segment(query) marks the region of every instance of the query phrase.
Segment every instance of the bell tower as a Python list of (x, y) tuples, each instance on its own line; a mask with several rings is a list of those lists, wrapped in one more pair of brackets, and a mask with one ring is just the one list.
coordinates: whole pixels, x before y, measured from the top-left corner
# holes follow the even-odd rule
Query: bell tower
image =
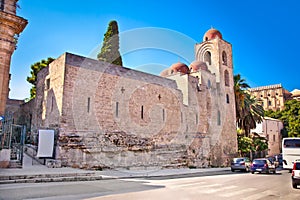
[(211, 28), (204, 34), (203, 38), (203, 42), (195, 45), (195, 52), (196, 60), (205, 62), (207, 65), (209, 70), (216, 75), (216, 80), (218, 83), (222, 82), (226, 82), (226, 87), (229, 83), (228, 76), (233, 78), (232, 52), (232, 48), (231, 44), (223, 40), (222, 34), (218, 30)]
[[(211, 123), (213, 126), (212, 131), (216, 131), (216, 137), (212, 138), (212, 142), (215, 146), (210, 155), (218, 155), (218, 149), (222, 149), (223, 155), (215, 160), (215, 162), (221, 161), (224, 163), (228, 157), (228, 155), (233, 155), (237, 151), (236, 134), (236, 111), (235, 106), (234, 83), (232, 53), (232, 45), (223, 39), (221, 32), (213, 28), (211, 28), (204, 34), (203, 41), (195, 45), (195, 60), (206, 63), (208, 69), (215, 78), (215, 84), (208, 88), (211, 98)], [(227, 143), (222, 143), (219, 141), (227, 141)]]
[(16, 15), (17, 1), (19, 0), (0, 0), (0, 116), (4, 114), (9, 91), (10, 69), (11, 57), (13, 53), (16, 48), (17, 36), (23, 31), (26, 26), (28, 22), (27, 20)]

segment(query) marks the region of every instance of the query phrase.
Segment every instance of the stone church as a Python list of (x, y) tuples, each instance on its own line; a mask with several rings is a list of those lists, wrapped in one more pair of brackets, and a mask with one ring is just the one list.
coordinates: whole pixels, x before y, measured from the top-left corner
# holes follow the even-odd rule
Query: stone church
[(154, 75), (88, 58), (68, 53), (64, 53), (47, 67), (39, 72), (37, 83), (37, 95), (32, 116), (32, 132), (45, 128), (54, 129), (56, 133), (55, 150), (55, 159), (60, 160), (64, 166), (93, 169), (108, 168), (138, 168), (161, 167), (195, 167), (228, 166), (232, 157), (236, 155), (237, 147), (235, 104), (233, 84), (232, 48), (231, 44), (224, 40), (221, 33), (217, 30), (212, 28), (205, 33), (202, 42), (195, 45), (195, 61), (188, 65), (178, 62), (161, 72), (160, 76)]

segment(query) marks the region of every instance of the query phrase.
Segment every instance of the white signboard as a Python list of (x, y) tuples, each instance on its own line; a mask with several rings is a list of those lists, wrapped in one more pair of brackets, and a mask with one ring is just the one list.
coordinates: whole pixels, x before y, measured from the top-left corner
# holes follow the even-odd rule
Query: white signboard
[(53, 156), (54, 140), (54, 130), (39, 130), (39, 137), (38, 148), (37, 157), (51, 157)]

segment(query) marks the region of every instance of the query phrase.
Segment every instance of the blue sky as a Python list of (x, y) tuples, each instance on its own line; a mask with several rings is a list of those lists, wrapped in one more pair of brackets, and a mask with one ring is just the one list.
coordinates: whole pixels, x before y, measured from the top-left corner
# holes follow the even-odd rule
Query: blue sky
[[(294, 0), (276, 0), (228, 1), (216, 0), (212, 1), (192, 0), (179, 1), (175, 0), (163, 0), (159, 1), (147, 0), (34, 0), (27, 1), (19, 0), (20, 9), (17, 10), (18, 15), (28, 20), (28, 25), (20, 36), (17, 50), (13, 54), (11, 66), (10, 98), (23, 99), (29, 97), (30, 84), (26, 82), (26, 77), (30, 75), (30, 65), (48, 57), (56, 58), (65, 52), (91, 57), (95, 55), (101, 44), (109, 21), (114, 20), (118, 22), (120, 34), (120, 49), (123, 56), (123, 62), (126, 67), (132, 68), (154, 74), (158, 74), (173, 63), (180, 61), (188, 64), (194, 59), (194, 44), (202, 41), (204, 33), (213, 26), (223, 34), (223, 39), (232, 44), (233, 49), (234, 73), (239, 73), (251, 87), (255, 87), (281, 83), (283, 87), (290, 91), (299, 87), (299, 78), (300, 36), (300, 1)], [(139, 48), (133, 45), (135, 41), (143, 45)]]

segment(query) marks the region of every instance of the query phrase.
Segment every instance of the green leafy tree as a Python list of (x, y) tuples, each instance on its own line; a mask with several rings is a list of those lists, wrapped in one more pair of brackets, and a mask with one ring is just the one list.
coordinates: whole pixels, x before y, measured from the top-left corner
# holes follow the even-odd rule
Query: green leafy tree
[(97, 56), (98, 60), (104, 61), (110, 63), (121, 66), (123, 65), (122, 63), (122, 59), (119, 50), (119, 36), (118, 25), (116, 21), (110, 21), (106, 32), (104, 35), (103, 45), (102, 46), (101, 51)]
[(256, 138), (250, 135), (250, 130), (256, 128), (256, 123), (262, 122), (264, 114), (264, 110), (262, 106), (261, 102), (257, 101), (256, 98), (252, 97), (248, 91), (249, 86), (242, 77), (238, 74), (234, 76), (234, 88), (236, 108), (236, 121), (239, 128), (237, 132), (238, 134), (238, 149), (241, 155), (245, 156), (249, 154), (252, 159), (252, 151), (261, 151), (269, 147), (266, 147), (267, 143), (264, 144), (260, 138)]
[(284, 127), (281, 132), (283, 137), (300, 137), (300, 101), (294, 100), (289, 100), (285, 102), (285, 106), (283, 110), (281, 111), (267, 111), (266, 110), (265, 115), (273, 118), (279, 119), (283, 121)]
[(251, 152), (252, 150), (253, 152), (253, 146), (252, 144), (253, 140), (249, 137), (244, 136), (240, 135), (238, 137), (238, 151), (240, 152), (240, 156), (245, 156)]
[(246, 137), (250, 137), (250, 130), (256, 128), (256, 123), (258, 123), (262, 122), (262, 118), (264, 115), (264, 110), (260, 102), (258, 102), (255, 98), (251, 96), (247, 90), (249, 86), (245, 81), (245, 80), (240, 78), (242, 77), (238, 74), (234, 76), (234, 88), (236, 108), (236, 120), (238, 127), (245, 131), (244, 132), (244, 133)]
[(253, 137), (253, 146), (255, 151), (260, 152), (268, 149), (268, 143), (266, 139), (258, 136), (254, 136), (256, 137)]
[(241, 119), (246, 115), (245, 104), (245, 98), (246, 90), (250, 87), (245, 81), (245, 79), (241, 79), (241, 78), (240, 74), (238, 74), (234, 76), (234, 92), (235, 96), (236, 112), (236, 118), (237, 124), (241, 123)]
[(30, 90), (30, 99), (32, 99), (36, 97), (36, 87), (37, 75), (40, 70), (48, 66), (48, 65), (55, 59), (50, 57), (46, 59), (48, 60), (44, 60), (44, 59), (31, 65), (31, 73), (30, 71), (31, 76), (29, 77), (27, 77), (27, 81), (33, 85), (31, 89)]

